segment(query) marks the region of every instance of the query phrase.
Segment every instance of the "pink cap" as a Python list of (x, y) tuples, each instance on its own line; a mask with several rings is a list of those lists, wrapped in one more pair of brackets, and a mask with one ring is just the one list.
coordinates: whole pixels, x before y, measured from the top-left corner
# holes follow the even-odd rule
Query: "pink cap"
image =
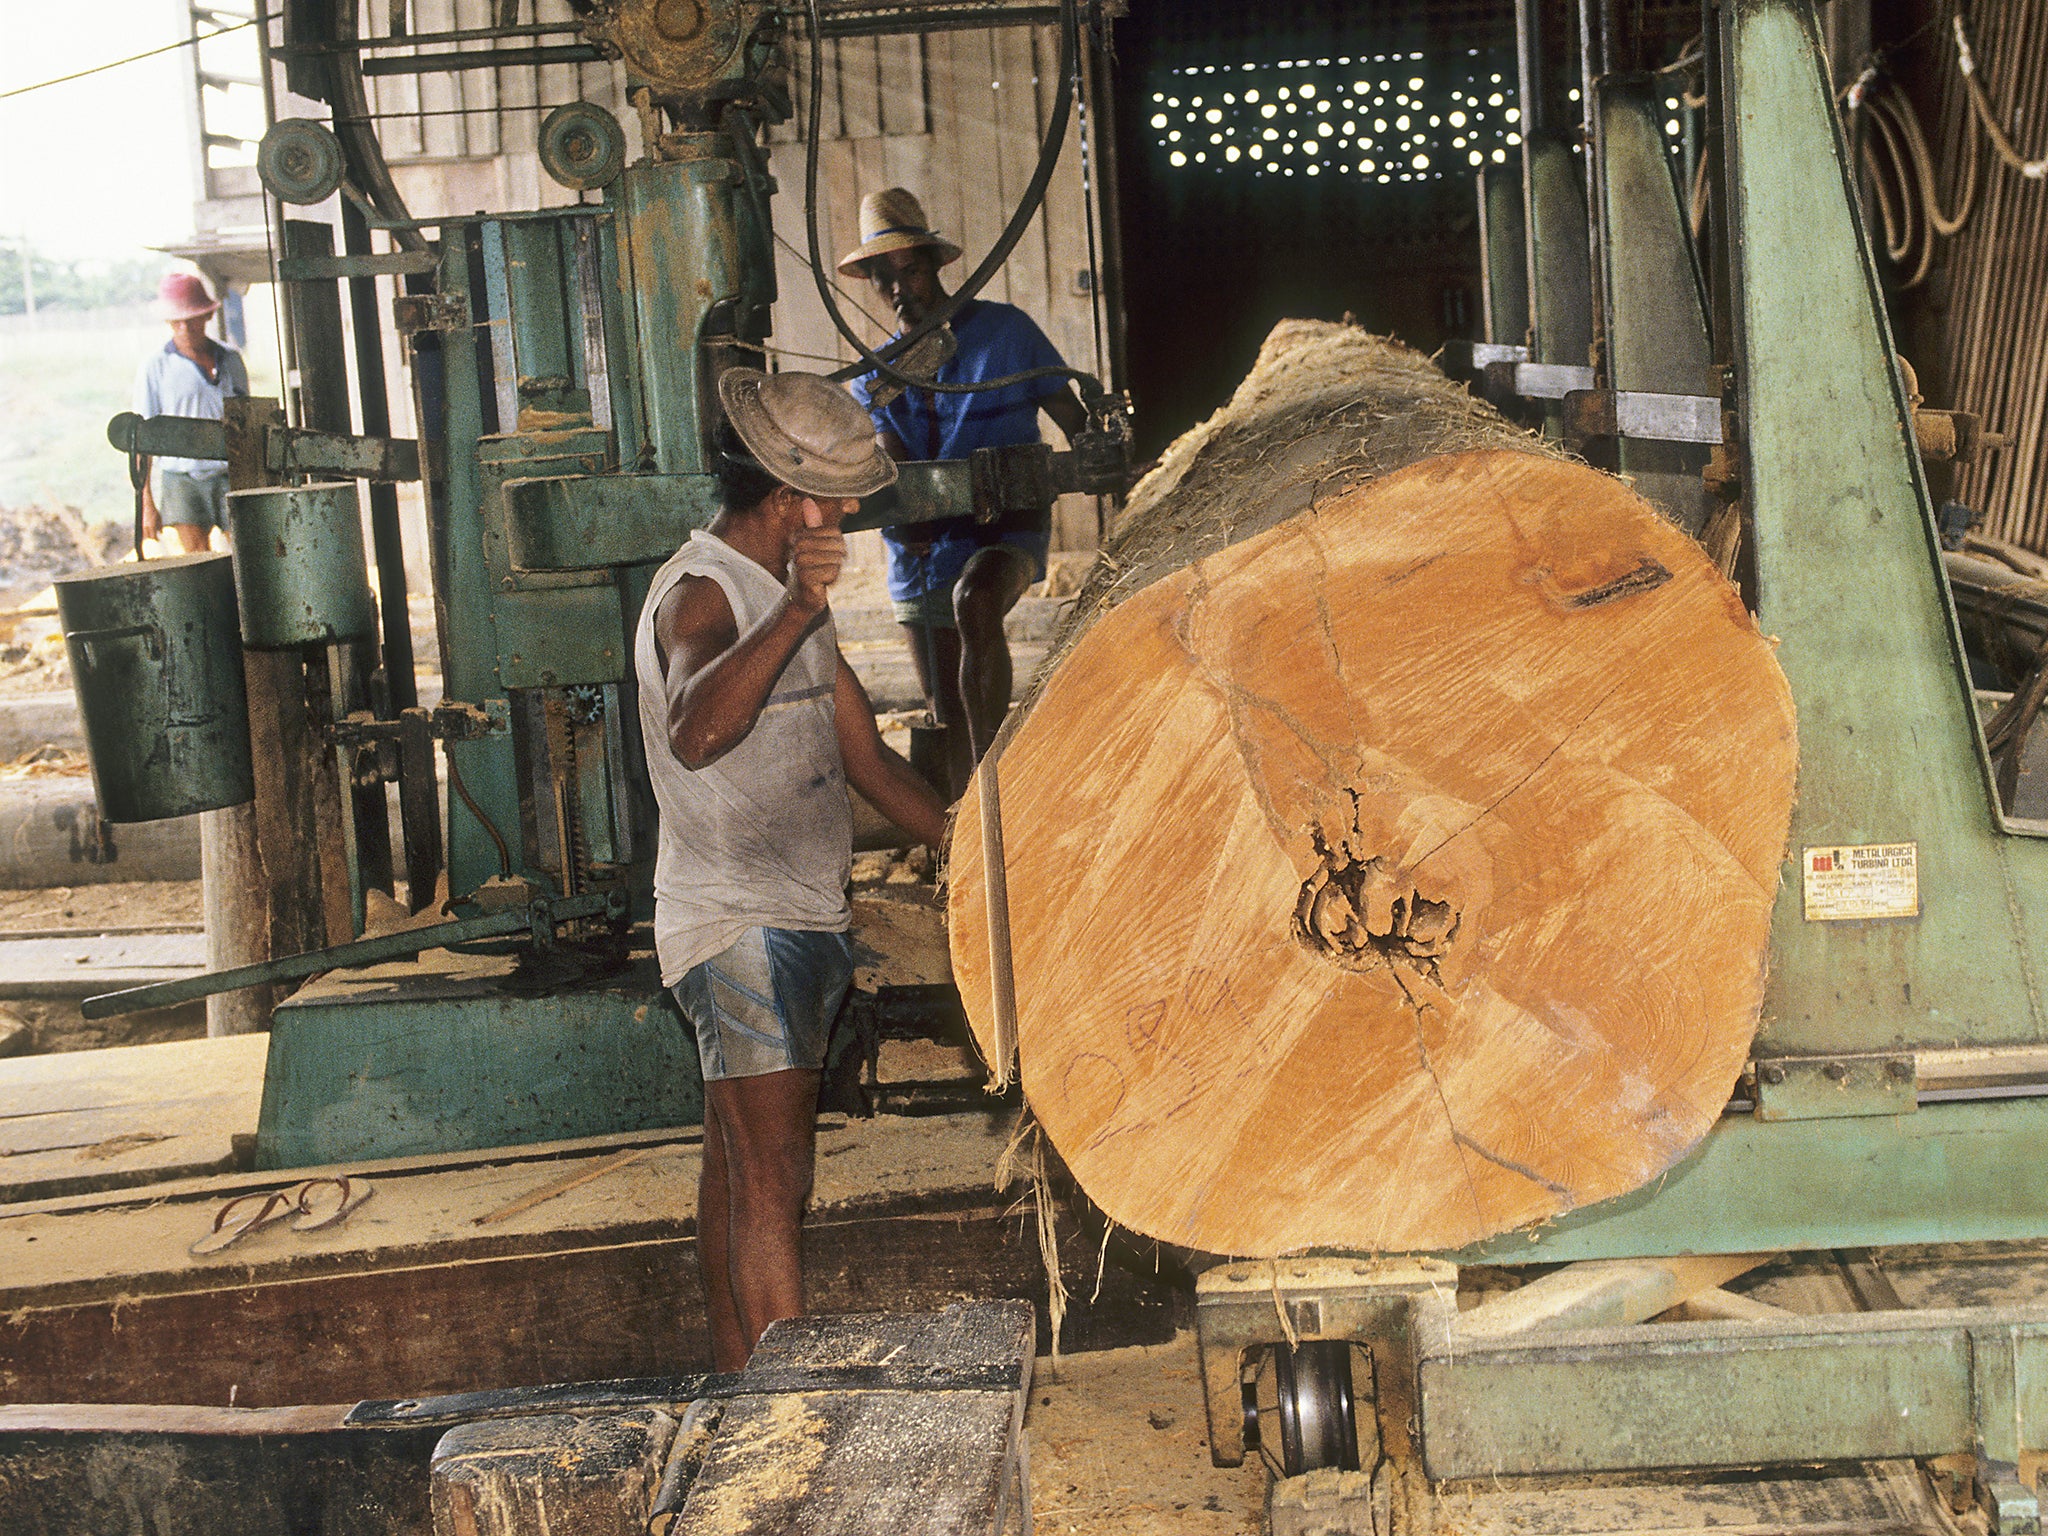
[(208, 315), (219, 307), (218, 301), (211, 297), (203, 280), (196, 275), (183, 272), (171, 272), (164, 276), (159, 285), (156, 309), (159, 318), (168, 322)]

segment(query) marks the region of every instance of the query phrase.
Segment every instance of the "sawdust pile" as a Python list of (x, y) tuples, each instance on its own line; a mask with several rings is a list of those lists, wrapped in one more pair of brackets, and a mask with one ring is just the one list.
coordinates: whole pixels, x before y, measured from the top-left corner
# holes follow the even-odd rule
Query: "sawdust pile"
[(118, 560), (132, 548), (132, 532), (117, 522), (87, 523), (76, 508), (31, 506), (24, 508), (0, 507), (0, 605), (15, 606), (43, 591), (56, 578)]

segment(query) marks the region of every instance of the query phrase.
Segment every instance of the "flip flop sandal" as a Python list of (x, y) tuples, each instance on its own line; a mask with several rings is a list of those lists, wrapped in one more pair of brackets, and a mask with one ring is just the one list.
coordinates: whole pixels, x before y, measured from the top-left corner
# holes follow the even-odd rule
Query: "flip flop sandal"
[[(298, 1190), (291, 1227), (295, 1232), (314, 1232), (337, 1226), (374, 1193), (374, 1186), (365, 1181), (352, 1179), (347, 1176), (325, 1176), (306, 1181)], [(334, 1196), (314, 1199), (315, 1191), (330, 1185), (336, 1192)]]
[[(257, 1231), (284, 1219), (299, 1207), (293, 1190), (275, 1190), (266, 1192), (252, 1192), (230, 1199), (218, 1211), (208, 1232), (188, 1247), (188, 1252), (196, 1256), (204, 1256), (224, 1250)], [(234, 1214), (241, 1207), (249, 1207), (247, 1214), (233, 1220)]]

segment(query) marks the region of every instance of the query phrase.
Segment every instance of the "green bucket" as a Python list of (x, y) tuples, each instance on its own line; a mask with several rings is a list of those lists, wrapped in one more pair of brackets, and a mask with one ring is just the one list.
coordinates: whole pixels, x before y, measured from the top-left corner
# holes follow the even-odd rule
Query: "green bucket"
[(57, 600), (102, 818), (115, 823), (151, 821), (246, 803), (254, 797), (243, 666), (230, 555), (206, 553), (126, 564), (56, 581)]
[(351, 482), (231, 491), (227, 499), (242, 639), (250, 648), (269, 649), (370, 639), (377, 632), (377, 616), (368, 578), (357, 485)]

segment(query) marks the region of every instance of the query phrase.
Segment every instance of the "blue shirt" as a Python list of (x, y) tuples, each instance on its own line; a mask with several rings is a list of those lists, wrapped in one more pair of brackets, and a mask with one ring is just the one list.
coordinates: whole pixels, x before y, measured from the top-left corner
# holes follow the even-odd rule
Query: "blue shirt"
[[(939, 394), (911, 387), (883, 408), (871, 402), (876, 375), (871, 373), (851, 383), (852, 394), (868, 409), (877, 432), (894, 432), (913, 460), (963, 459), (981, 447), (1003, 447), (1043, 441), (1038, 416), (1042, 401), (1068, 388), (1064, 377), (1050, 376), (973, 394)], [(918, 525), (918, 545), (907, 547), (898, 528), (883, 528), (891, 599), (904, 602), (952, 585), (975, 550), (997, 541), (1019, 545), (1032, 557), (1042, 577), (1050, 519), (1025, 517), (983, 525), (968, 517)], [(1060, 367), (1064, 360), (1036, 324), (1022, 309), (1003, 303), (972, 300), (960, 307), (950, 323), (957, 342), (957, 352), (935, 374), (940, 383), (975, 382), (1044, 367)]]
[[(198, 365), (178, 351), (174, 339), (146, 359), (139, 370), (134, 387), (133, 410), (140, 417), (174, 416), (219, 420), (223, 415), (223, 399), (248, 396), (251, 388), (241, 353), (214, 341), (217, 379), (209, 380)], [(194, 475), (224, 474), (228, 468), (225, 460), (197, 460), (163, 455), (155, 461), (162, 469)]]
[[(977, 448), (1010, 446), (1041, 441), (1038, 413), (1041, 401), (1067, 388), (1065, 378), (1046, 377), (975, 394), (941, 394), (910, 388), (879, 410), (872, 403), (874, 374), (853, 381), (852, 392), (868, 410), (877, 430), (895, 432), (913, 460), (961, 459)], [(937, 383), (970, 383), (1039, 368), (1062, 366), (1064, 360), (1026, 312), (1007, 304), (974, 300), (962, 305), (951, 321), (958, 351), (936, 372)]]

